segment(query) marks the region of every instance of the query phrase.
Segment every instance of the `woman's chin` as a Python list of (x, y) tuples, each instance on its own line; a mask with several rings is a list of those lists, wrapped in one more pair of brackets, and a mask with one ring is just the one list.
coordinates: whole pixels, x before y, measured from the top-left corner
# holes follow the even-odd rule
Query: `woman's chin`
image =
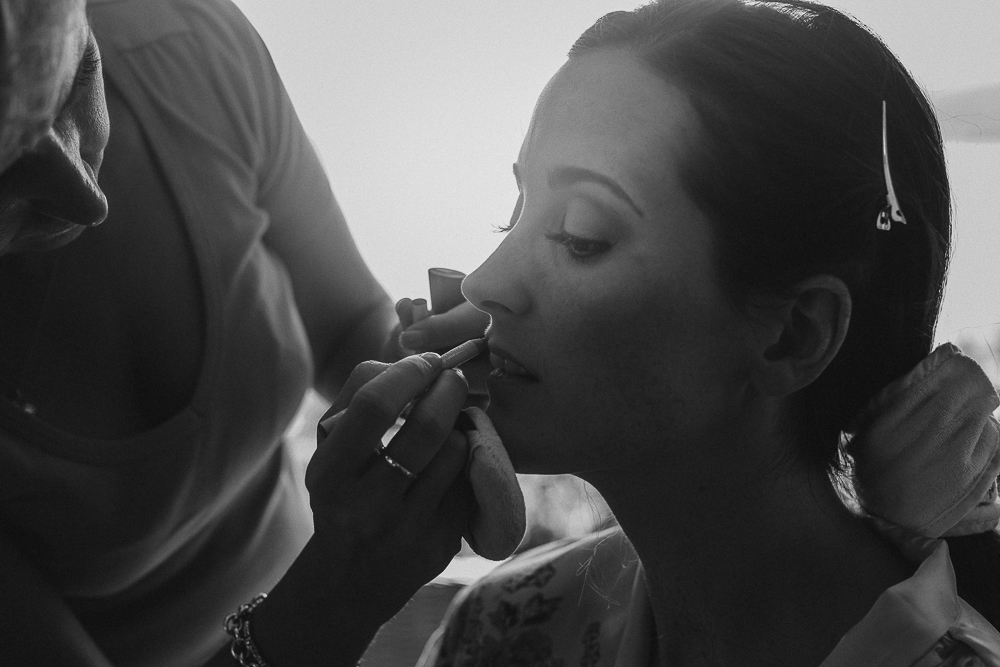
[(497, 431), (514, 469), (519, 474), (559, 474), (566, 471), (555, 469), (563, 461), (553, 461), (551, 442), (545, 442), (545, 438), (537, 437), (541, 430), (529, 427), (515, 418), (494, 407), (492, 400), (487, 413)]
[(520, 474), (541, 474), (552, 475), (569, 473), (573, 468), (573, 457), (579, 453), (579, 443), (570, 442), (563, 432), (553, 427), (559, 418), (551, 411), (543, 412), (544, 406), (552, 406), (552, 398), (539, 391), (540, 384), (537, 380), (517, 378), (498, 378), (491, 375), (488, 383), (490, 398), (486, 413), (497, 431), (516, 472)]
[(531, 448), (524, 443), (518, 432), (520, 424), (501, 408), (496, 401), (491, 398), (489, 405), (486, 412), (498, 434), (516, 472), (524, 474), (533, 474), (527, 467), (533, 457), (525, 455), (531, 453)]

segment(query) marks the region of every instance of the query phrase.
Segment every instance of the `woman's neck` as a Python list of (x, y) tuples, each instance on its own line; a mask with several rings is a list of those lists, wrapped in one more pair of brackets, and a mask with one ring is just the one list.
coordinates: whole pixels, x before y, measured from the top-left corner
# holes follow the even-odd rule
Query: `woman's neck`
[[(843, 506), (826, 475), (798, 462), (756, 467), (745, 455), (759, 443), (731, 441), (719, 444), (733, 454), (715, 465), (686, 465), (682, 475), (676, 465), (638, 466), (629, 474), (591, 475), (589, 480), (602, 493), (639, 555), (647, 577), (657, 633), (659, 664), (691, 667), (713, 665), (818, 665), (831, 652), (839, 638), (863, 617), (883, 590), (909, 576), (913, 569), (896, 552)], [(711, 452), (711, 444), (704, 443), (696, 451)]]

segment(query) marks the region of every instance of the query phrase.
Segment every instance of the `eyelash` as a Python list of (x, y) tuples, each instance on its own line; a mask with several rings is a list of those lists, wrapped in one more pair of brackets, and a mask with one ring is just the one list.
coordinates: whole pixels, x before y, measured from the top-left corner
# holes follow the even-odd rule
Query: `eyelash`
[(494, 225), (494, 231), (498, 233), (506, 233), (512, 230), (515, 226), (515, 222), (511, 222), (506, 224), (500, 225)]
[(101, 68), (101, 57), (95, 45), (91, 44), (87, 48), (81, 60), (79, 68), (75, 80), (76, 87), (83, 87), (90, 83)]
[(494, 226), (495, 231), (499, 233), (505, 233), (510, 231), (515, 225), (520, 215), (523, 205), (523, 193), (519, 193), (517, 201), (509, 223), (502, 225), (498, 225)]
[[(613, 244), (603, 241), (594, 240), (568, 234), (563, 231), (555, 233), (546, 234), (546, 238), (565, 247), (571, 258), (577, 261), (587, 261), (610, 249)], [(495, 232), (506, 233), (513, 229), (517, 222), (523, 205), (523, 192), (519, 197), (509, 223), (495, 227)], [(581, 250), (580, 246), (585, 246), (586, 249)]]
[(570, 256), (573, 260), (582, 262), (594, 259), (601, 254), (610, 250), (613, 244), (605, 241), (594, 240), (568, 234), (564, 230), (556, 233), (546, 234), (546, 238), (565, 247)]

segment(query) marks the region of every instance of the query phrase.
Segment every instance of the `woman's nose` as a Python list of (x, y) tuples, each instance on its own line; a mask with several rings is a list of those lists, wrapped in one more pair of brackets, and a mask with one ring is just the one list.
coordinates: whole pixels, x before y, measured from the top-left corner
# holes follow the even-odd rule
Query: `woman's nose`
[(524, 314), (529, 309), (530, 297), (526, 290), (524, 262), (527, 256), (526, 249), (519, 247), (519, 239), (515, 229), (508, 234), (500, 245), (481, 266), (467, 276), (462, 285), (462, 290), (466, 297), (474, 306), (488, 313), (495, 318), (499, 316)]
[(63, 138), (51, 128), (33, 149), (21, 157), (4, 175), (4, 198), (12, 197), (26, 201), (42, 214), (65, 221), (85, 226), (96, 226), (106, 218), (108, 211), (106, 198), (97, 181), (97, 173), (102, 156), (101, 151), (85, 160), (81, 155), (79, 135), (75, 133)]

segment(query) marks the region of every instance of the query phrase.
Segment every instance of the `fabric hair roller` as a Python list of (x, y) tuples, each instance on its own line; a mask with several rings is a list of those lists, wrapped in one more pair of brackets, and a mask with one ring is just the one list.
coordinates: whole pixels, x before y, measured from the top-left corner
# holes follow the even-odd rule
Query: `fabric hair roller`
[(956, 346), (945, 343), (907, 374), (882, 390), (865, 409), (849, 450), (855, 461), (854, 474), (855, 490), (862, 508), (872, 515), (931, 538), (995, 531), (1000, 521), (1000, 503), (997, 492), (997, 477), (1000, 472), (1000, 428), (993, 414), (1000, 402), (989, 379), (976, 362), (962, 354)]

